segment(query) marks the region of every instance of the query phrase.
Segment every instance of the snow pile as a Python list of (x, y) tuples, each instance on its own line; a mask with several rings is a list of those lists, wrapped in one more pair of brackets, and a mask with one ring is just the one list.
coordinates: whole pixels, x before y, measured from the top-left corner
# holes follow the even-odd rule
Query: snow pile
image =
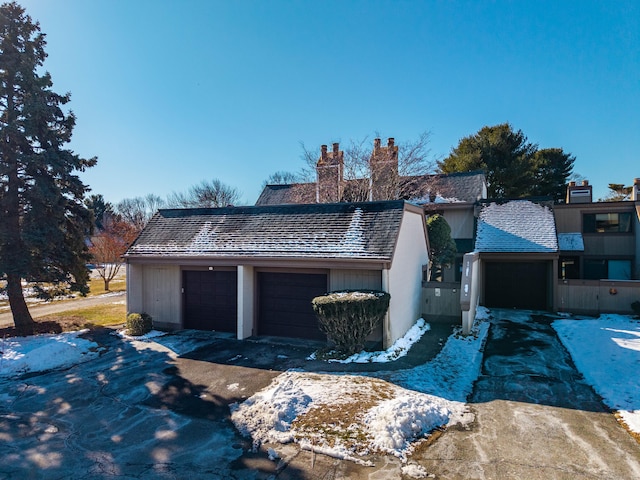
[(610, 408), (618, 410), (620, 417), (633, 432), (640, 434), (640, 383), (638, 379), (638, 370), (640, 366), (640, 322), (627, 316), (607, 314), (601, 315), (599, 319), (555, 320), (552, 325), (557, 332), (562, 342), (570, 353), (575, 364), (586, 380), (603, 399)]
[(391, 381), (410, 389), (461, 402), (465, 402), (472, 390), (473, 384), (480, 373), (482, 361), (482, 349), (487, 336), (489, 322), (483, 321), (488, 319), (489, 311), (484, 307), (478, 307), (476, 314), (476, 320), (473, 326), (471, 334), (465, 337), (460, 332), (461, 328), (451, 336), (441, 351), (432, 361), (412, 369), (392, 374)]
[[(295, 441), (303, 448), (341, 458), (346, 458), (363, 463), (355, 457), (375, 453), (389, 453), (404, 459), (411, 451), (413, 442), (427, 436), (438, 427), (455, 424), (467, 424), (474, 419), (464, 403), (480, 371), (482, 356), (481, 351), (488, 329), (488, 311), (481, 306), (478, 310), (472, 334), (467, 337), (455, 334), (450, 337), (440, 354), (430, 362), (410, 370), (388, 374), (393, 384), (379, 379), (360, 376), (318, 374), (289, 371), (277, 377), (270, 386), (257, 393), (241, 404), (233, 406), (231, 418), (241, 434), (252, 437), (255, 446), (268, 442), (285, 443)], [(424, 321), (417, 323), (413, 332), (405, 337), (407, 346), (413, 343), (409, 340), (422, 335), (428, 326)], [(413, 472), (426, 476), (427, 472)]]
[(6, 338), (0, 341), (0, 377), (10, 377), (30, 373), (71, 367), (76, 364), (84, 362), (98, 356), (98, 345), (93, 342), (79, 337), (88, 330), (79, 331), (56, 334), (49, 334), (26, 337), (14, 337)]
[(462, 419), (467, 408), (463, 403), (450, 401), (426, 394), (410, 391), (382, 380), (358, 376), (318, 374), (291, 371), (278, 376), (269, 387), (257, 393), (241, 404), (233, 406), (231, 419), (243, 435), (252, 437), (255, 446), (268, 442), (287, 443), (293, 441), (298, 442), (301, 447), (340, 458), (356, 459), (355, 455), (365, 455), (373, 453), (388, 453), (404, 458), (410, 452), (412, 442), (424, 437), (436, 428), (448, 424), (452, 418)]
[(329, 362), (348, 363), (368, 363), (372, 362), (383, 363), (395, 360), (406, 355), (413, 344), (420, 340), (424, 333), (430, 330), (430, 325), (421, 317), (412, 328), (408, 330), (406, 334), (385, 351), (379, 352), (368, 352), (364, 351), (355, 354), (345, 359), (330, 359)]

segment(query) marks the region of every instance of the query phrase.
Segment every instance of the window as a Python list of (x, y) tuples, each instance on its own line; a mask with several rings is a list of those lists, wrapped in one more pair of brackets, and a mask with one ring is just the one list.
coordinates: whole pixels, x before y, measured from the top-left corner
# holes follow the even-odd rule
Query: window
[(604, 279), (617, 280), (631, 280), (631, 260), (618, 260), (596, 259), (584, 259), (584, 278), (594, 280)]
[(570, 257), (560, 257), (558, 264), (559, 270), (558, 274), (558, 278), (565, 280), (566, 279), (580, 279), (580, 266), (579, 257), (572, 256)]
[(632, 216), (630, 212), (622, 212), (618, 213), (594, 213), (584, 214), (583, 219), (583, 227), (584, 233), (630, 233), (632, 230)]

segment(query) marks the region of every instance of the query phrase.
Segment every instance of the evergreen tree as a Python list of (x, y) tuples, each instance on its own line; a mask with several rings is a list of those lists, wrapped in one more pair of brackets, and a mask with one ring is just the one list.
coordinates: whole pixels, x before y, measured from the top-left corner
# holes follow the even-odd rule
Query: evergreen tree
[[(49, 72), (39, 73), (45, 59), (45, 36), (40, 29), (16, 2), (0, 5), (0, 278), (4, 277), (10, 305), (16, 327), (26, 333), (33, 332), (33, 321), (23, 296), (22, 280), (68, 286), (71, 290), (86, 293), (88, 277), (87, 263), (90, 257), (85, 242), (85, 234), (91, 227), (92, 216), (82, 203), (87, 189), (75, 173), (95, 164), (97, 159), (82, 159), (64, 146), (70, 141), (76, 118), (71, 112), (65, 113), (61, 108), (70, 101), (70, 94), (60, 95), (51, 90), (52, 82)], [(50, 294), (42, 287), (39, 292), (44, 296)]]
[(90, 210), (93, 216), (95, 229), (102, 231), (105, 227), (105, 222), (108, 222), (109, 218), (115, 215), (112, 204), (105, 201), (103, 195), (99, 194), (93, 194), (85, 198), (84, 203), (88, 210)]
[(606, 197), (600, 199), (597, 201), (604, 202), (615, 202), (628, 200), (631, 193), (633, 189), (633, 186), (624, 186), (624, 184), (616, 184), (610, 183), (608, 185), (609, 191)]
[(455, 259), (457, 248), (454, 240), (451, 235), (451, 229), (444, 216), (437, 214), (427, 217), (427, 228), (430, 246), (430, 262), (431, 264), (429, 281), (435, 281), (442, 280), (442, 272), (443, 268), (450, 266)]
[(444, 160), (438, 162), (439, 172), (450, 173), (480, 170), (484, 170), (487, 177), (488, 197), (493, 198), (518, 198), (530, 196), (548, 196), (559, 202), (564, 198), (567, 182), (571, 174), (575, 157), (565, 152), (560, 148), (551, 148), (538, 150), (537, 145), (529, 143), (524, 133), (520, 130), (514, 132), (510, 124), (506, 123), (494, 126), (485, 126), (475, 134), (461, 139), (459, 143)]
[(550, 196), (558, 203), (563, 202), (565, 198), (567, 181), (571, 175), (576, 157), (564, 152), (562, 148), (548, 148), (536, 151), (531, 159), (531, 169), (532, 181), (530, 185), (530, 195), (535, 196)]

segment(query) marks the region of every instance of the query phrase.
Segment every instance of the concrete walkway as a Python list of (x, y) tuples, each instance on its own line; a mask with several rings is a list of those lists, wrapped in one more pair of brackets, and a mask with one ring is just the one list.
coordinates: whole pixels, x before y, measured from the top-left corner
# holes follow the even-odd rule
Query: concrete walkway
[(640, 479), (640, 446), (618, 423), (577, 371), (550, 324), (552, 318), (517, 311), (497, 310), (494, 314), (484, 355), (482, 375), (476, 384), (471, 405), (477, 420), (469, 430), (451, 430), (446, 432), (432, 445), (417, 452), (412, 459), (440, 479)]

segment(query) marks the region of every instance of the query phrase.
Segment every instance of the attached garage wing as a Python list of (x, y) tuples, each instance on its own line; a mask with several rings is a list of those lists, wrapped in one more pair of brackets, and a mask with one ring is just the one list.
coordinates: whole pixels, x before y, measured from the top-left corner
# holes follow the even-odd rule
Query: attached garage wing
[(194, 329), (235, 333), (237, 329), (237, 271), (217, 271), (183, 271), (184, 304), (184, 327)]
[(327, 275), (312, 273), (292, 273), (258, 272), (259, 295), (258, 334), (263, 335), (322, 340), (326, 340), (326, 336), (320, 331), (317, 319), (311, 305), (311, 301), (314, 297), (325, 294), (327, 290)]
[(546, 310), (550, 307), (548, 303), (549, 281), (549, 272), (550, 266), (549, 262), (510, 262), (488, 261), (484, 263), (485, 306), (492, 308), (512, 308), (538, 310)]

